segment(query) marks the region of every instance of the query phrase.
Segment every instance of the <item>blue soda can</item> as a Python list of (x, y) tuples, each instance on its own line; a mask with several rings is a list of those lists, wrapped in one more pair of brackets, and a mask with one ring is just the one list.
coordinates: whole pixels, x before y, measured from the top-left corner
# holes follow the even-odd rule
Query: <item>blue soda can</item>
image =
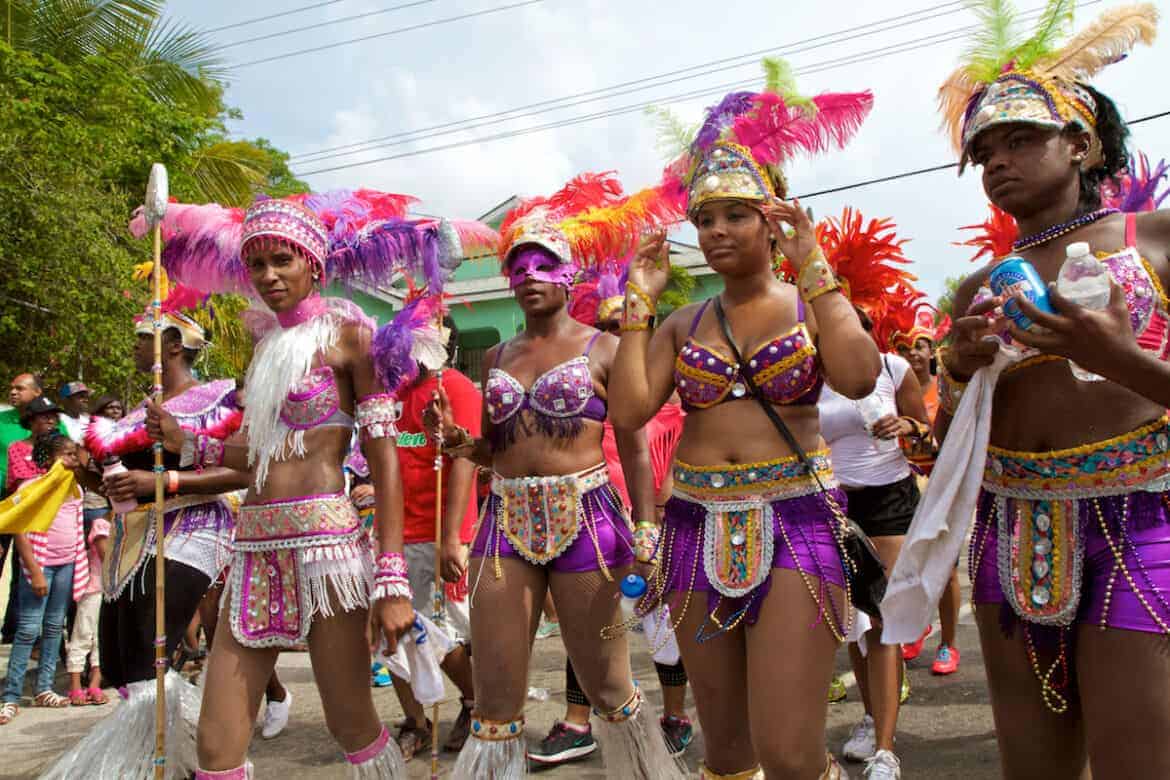
[(1019, 257), (1010, 257), (999, 264), (992, 270), (989, 279), (989, 284), (993, 293), (1005, 299), (1002, 308), (1004, 314), (1022, 330), (1029, 330), (1035, 323), (1022, 312), (1014, 299), (1016, 296), (1026, 298), (1039, 309), (1048, 313), (1056, 314), (1049, 301), (1047, 286), (1041, 278), (1035, 268), (1027, 261)]

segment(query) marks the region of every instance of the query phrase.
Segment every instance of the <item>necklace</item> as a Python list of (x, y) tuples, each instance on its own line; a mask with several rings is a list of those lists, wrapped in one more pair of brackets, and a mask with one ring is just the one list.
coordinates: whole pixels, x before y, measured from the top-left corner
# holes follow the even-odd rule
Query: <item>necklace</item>
[(1018, 239), (1013, 243), (1013, 250), (1018, 253), (1044, 244), (1086, 225), (1090, 224), (1119, 211), (1115, 208), (1103, 208), (1098, 210), (1084, 214), (1071, 220), (1050, 227), (1038, 233)]

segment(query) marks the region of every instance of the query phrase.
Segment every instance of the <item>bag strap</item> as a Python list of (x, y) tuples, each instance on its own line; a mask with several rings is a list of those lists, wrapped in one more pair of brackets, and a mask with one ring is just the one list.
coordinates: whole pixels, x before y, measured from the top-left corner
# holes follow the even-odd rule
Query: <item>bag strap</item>
[(731, 350), (733, 357), (741, 367), (740, 376), (750, 394), (759, 404), (773, 425), (816, 482), (821, 491), (827, 493), (826, 489), (815, 469), (810, 459), (789, 428), (767, 399), (763, 397), (753, 378), (742, 370), (743, 358), (731, 332), (720, 298), (716, 296), (713, 300), (715, 313), (723, 335)]

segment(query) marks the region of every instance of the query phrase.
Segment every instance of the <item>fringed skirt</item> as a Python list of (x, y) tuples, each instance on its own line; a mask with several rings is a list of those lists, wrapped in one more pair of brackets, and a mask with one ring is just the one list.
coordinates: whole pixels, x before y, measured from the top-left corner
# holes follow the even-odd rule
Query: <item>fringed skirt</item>
[(306, 641), (314, 617), (333, 615), (335, 606), (345, 612), (368, 607), (374, 563), (369, 540), (355, 509), (345, 494), (328, 494), (242, 506), (238, 521), (231, 569), (223, 598), (230, 607), (229, 620), (234, 637), (245, 647), (270, 647), (289, 648)]

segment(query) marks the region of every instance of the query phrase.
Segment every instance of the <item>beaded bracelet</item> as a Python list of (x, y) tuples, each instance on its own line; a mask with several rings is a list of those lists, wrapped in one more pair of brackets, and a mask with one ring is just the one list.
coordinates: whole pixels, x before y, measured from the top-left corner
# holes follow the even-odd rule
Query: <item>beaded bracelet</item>
[(408, 567), (404, 555), (399, 552), (383, 552), (377, 556), (375, 561), (374, 582), (370, 597), (372, 602), (384, 598), (400, 598), (413, 599), (413, 592), (408, 581)]
[(798, 291), (805, 303), (811, 303), (816, 299), (825, 294), (840, 289), (840, 284), (819, 246), (816, 246), (809, 254), (798, 273), (797, 282)]
[(641, 563), (653, 563), (657, 557), (660, 534), (660, 530), (657, 524), (647, 521), (643, 521), (638, 523), (633, 533), (633, 544), (636, 560)]
[(395, 425), (401, 414), (395, 398), (392, 394), (383, 393), (369, 396), (362, 399), (357, 403), (355, 411), (355, 426), (360, 433), (364, 433), (366, 439), (397, 438), (398, 432)]
[(631, 281), (627, 281), (624, 306), (620, 328), (621, 332), (649, 330), (656, 313), (656, 304), (643, 289)]
[(936, 354), (936, 362), (938, 369), (937, 385), (940, 408), (952, 417), (955, 415), (963, 393), (967, 389), (968, 382), (960, 382), (951, 375), (946, 365), (946, 360), (949, 350), (945, 347), (940, 347)]

